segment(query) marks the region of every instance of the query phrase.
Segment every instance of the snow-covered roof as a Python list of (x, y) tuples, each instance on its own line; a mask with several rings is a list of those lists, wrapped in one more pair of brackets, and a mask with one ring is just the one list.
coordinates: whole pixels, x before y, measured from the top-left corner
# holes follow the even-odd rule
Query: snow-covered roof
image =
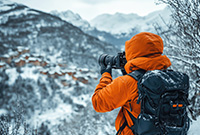
[(37, 61), (37, 60), (41, 62), (42, 60), (39, 58), (31, 57), (30, 56), (29, 61)]
[(56, 70), (51, 70), (50, 69), (49, 74), (53, 74), (57, 73), (58, 74), (62, 74), (60, 71)]
[(11, 51), (7, 54), (10, 56), (17, 56), (18, 54), (18, 52)]
[(17, 62), (15, 63), (22, 61), (20, 60), (25, 61), (27, 60), (23, 58), (17, 58), (19, 59), (15, 59), (14, 62)]
[(4, 58), (8, 58), (11, 57), (7, 54), (5, 54), (0, 57)]
[(26, 56), (30, 57), (30, 54), (29, 53), (26, 53), (21, 55), (22, 57), (26, 57)]
[(70, 65), (69, 68), (72, 69), (77, 69), (77, 67), (73, 65)]
[(58, 66), (54, 67), (49, 68), (49, 74), (56, 74), (54, 73), (63, 74), (61, 72), (61, 68)]
[(78, 68), (78, 70), (80, 70), (84, 72), (86, 72), (90, 70), (87, 68)]
[(0, 66), (4, 66), (5, 64), (5, 63), (0, 61)]
[(40, 72), (48, 72), (50, 70), (43, 68), (42, 69), (41, 67)]
[(75, 70), (71, 69), (61, 69), (61, 72), (66, 73), (73, 72), (77, 72)]
[(27, 47), (21, 46), (18, 46), (17, 49), (18, 51), (29, 50), (31, 50)]

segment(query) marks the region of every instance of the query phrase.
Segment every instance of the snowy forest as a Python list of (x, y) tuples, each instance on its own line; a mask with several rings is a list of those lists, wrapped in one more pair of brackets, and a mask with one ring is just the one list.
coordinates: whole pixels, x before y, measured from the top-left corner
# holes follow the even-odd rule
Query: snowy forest
[[(115, 33), (101, 30), (82, 20), (79, 15), (75, 15), (71, 12), (61, 15), (55, 11), (48, 13), (33, 9), (21, 4), (5, 0), (0, 0), (0, 134), (3, 135), (111, 135), (116, 134), (115, 127), (115, 119), (120, 108), (111, 112), (103, 113), (96, 113), (92, 106), (91, 98), (95, 88), (99, 82), (100, 76), (99, 70), (100, 68), (97, 61), (99, 56), (104, 53), (114, 55), (123, 50), (125, 41), (139, 32), (146, 31), (155, 33), (161, 36), (164, 42), (164, 54), (168, 56), (172, 63), (171, 69), (183, 72), (189, 75), (190, 79), (189, 104), (188, 113), (191, 120), (191, 124), (188, 135), (198, 135), (200, 131), (199, 127), (200, 123), (200, 20), (200, 0), (158, 0), (157, 4), (165, 4), (167, 8), (162, 15), (160, 11), (147, 17), (147, 23), (140, 26), (127, 27), (131, 30), (120, 33)], [(121, 75), (120, 71), (115, 69), (113, 79)], [(64, 15), (68, 15), (68, 19), (62, 18)], [(157, 20), (149, 24), (148, 20)]]

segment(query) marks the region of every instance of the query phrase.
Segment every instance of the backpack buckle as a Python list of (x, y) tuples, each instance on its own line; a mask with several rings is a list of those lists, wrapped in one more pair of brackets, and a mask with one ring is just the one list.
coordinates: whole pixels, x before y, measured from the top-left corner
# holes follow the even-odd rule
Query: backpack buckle
[(183, 104), (180, 104), (176, 103), (178, 104), (173, 104), (172, 107), (174, 108), (178, 108), (176, 107), (181, 108), (183, 107)]

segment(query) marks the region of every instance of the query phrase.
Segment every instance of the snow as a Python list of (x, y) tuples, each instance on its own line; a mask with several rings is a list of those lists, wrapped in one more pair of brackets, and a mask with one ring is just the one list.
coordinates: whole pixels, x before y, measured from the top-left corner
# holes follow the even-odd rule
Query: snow
[(69, 87), (71, 88), (64, 89), (61, 91), (64, 95), (68, 96), (72, 96), (70, 94), (70, 92), (74, 90), (74, 88), (73, 87)]
[(18, 54), (18, 52), (12, 52), (12, 51), (7, 54), (10, 56), (17, 56)]
[(4, 62), (0, 61), (0, 66), (4, 66), (6, 64)]
[(61, 72), (61, 68), (58, 66), (54, 67), (51, 67), (49, 70), (49, 74), (55, 74), (53, 73), (63, 74)]
[(65, 74), (64, 78), (67, 80), (71, 80), (73, 78), (67, 74)]
[(4, 58), (8, 58), (11, 57), (7, 54), (4, 54), (3, 56)]
[(26, 53), (21, 55), (23, 58), (28, 57), (30, 57), (30, 54)]
[(9, 77), (8, 83), (9, 85), (13, 85), (18, 77), (19, 75), (19, 74), (16, 70), (16, 68), (11, 68), (9, 69), (8, 69), (5, 71), (6, 73)]
[(104, 37), (102, 36), (98, 36), (97, 38), (102, 41), (106, 41)]
[(0, 109), (0, 116), (7, 114), (7, 111), (4, 109)]
[(24, 58), (17, 58), (19, 59), (15, 59), (14, 62), (16, 62), (16, 63), (21, 61), (22, 60), (26, 61), (25, 60)]
[[(17, 4), (9, 0), (1, 0), (0, 3), (0, 5), (5, 5), (12, 4)], [(1, 9), (3, 8), (0, 6), (1, 8), (0, 9)], [(8, 9), (9, 9), (9, 8), (8, 7)], [(2, 10), (0, 10), (0, 11), (1, 11)]]
[(77, 97), (73, 97), (73, 102), (84, 106), (85, 108), (87, 105), (86, 101), (89, 99), (90, 99), (90, 98), (89, 94), (85, 95), (82, 95)]
[(192, 121), (190, 128), (188, 132), (188, 135), (199, 135), (200, 131), (200, 127), (199, 129), (200, 125), (200, 116), (199, 118), (198, 116), (197, 121)]
[(30, 50), (30, 48), (29, 47), (19, 46), (18, 45), (17, 50), (21, 52), (21, 51), (26, 50)]
[[(12, 16), (16, 15), (17, 16), (21, 14), (27, 13), (27, 9), (28, 10), (27, 8), (24, 12), (24, 10), (19, 10), (15, 12), (11, 12), (5, 15), (8, 16)], [(5, 16), (0, 16), (3, 18)]]
[(60, 123), (60, 121), (64, 120), (68, 120), (72, 112), (72, 106), (68, 104), (62, 104), (64, 103), (60, 104), (59, 104), (57, 108), (48, 110), (45, 112), (41, 114), (39, 113), (41, 112), (37, 112), (33, 118), (34, 123), (36, 123), (33, 125), (42, 124), (44, 122), (50, 122), (50, 125), (56, 125)]
[[(28, 8), (24, 8), (23, 10), (17, 10), (14, 12), (9, 12), (1, 15), (0, 18), (0, 24), (6, 23), (8, 20), (10, 16), (18, 16), (22, 14), (26, 15), (29, 14), (39, 14), (35, 11), (33, 11)], [(8, 0), (4, 0), (0, 2), (0, 12), (5, 11), (7, 11), (11, 9), (13, 9), (19, 4), (10, 1)], [(12, 5), (12, 6), (9, 5), (13, 4)]]
[(35, 60), (41, 61), (41, 59), (39, 58), (31, 57), (30, 56), (29, 61), (37, 61)]
[(71, 69), (75, 69), (78, 68), (74, 65), (70, 65), (69, 68)]
[[(58, 57), (61, 55), (62, 51), (58, 52), (54, 55), (49, 56), (51, 55), (47, 56), (47, 59), (51, 60), (50, 61), (50, 63), (55, 64), (58, 62)], [(50, 52), (53, 52), (55, 50), (54, 47), (49, 47)], [(41, 51), (39, 50), (38, 50), (39, 52)]]
[(12, 7), (8, 6), (0, 6), (0, 12), (5, 11), (12, 9)]
[(36, 81), (37, 81), (39, 77), (39, 73), (33, 73), (36, 71), (40, 72), (39, 71), (38, 67), (34, 67), (34, 66), (30, 68), (31, 67), (26, 66), (22, 68), (23, 73), (20, 74), (20, 76), (24, 79), (29, 79), (27, 78), (32, 79)]
[(104, 133), (100, 130), (98, 133), (98, 135), (103, 135)]

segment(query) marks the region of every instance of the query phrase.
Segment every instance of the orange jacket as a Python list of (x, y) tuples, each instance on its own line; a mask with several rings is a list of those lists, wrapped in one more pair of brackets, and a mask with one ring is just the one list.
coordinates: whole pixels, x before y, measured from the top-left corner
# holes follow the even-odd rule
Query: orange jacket
[[(92, 98), (93, 108), (98, 112), (106, 112), (111, 111), (116, 108), (121, 107), (121, 108), (115, 122), (115, 127), (117, 132), (125, 121), (124, 117), (125, 117), (129, 126), (132, 126), (133, 124), (128, 114), (124, 109), (129, 110), (133, 116), (137, 118), (140, 112), (140, 104), (136, 104), (138, 97), (137, 81), (131, 77), (127, 75), (118, 77), (113, 80), (110, 74), (106, 72), (102, 76), (99, 83), (96, 88)], [(171, 65), (170, 61), (165, 55), (161, 55), (163, 52), (163, 41), (158, 35), (151, 33), (143, 32), (136, 35), (128, 41), (126, 41), (125, 48), (127, 62), (125, 66), (126, 73), (129, 73), (135, 70), (139, 69), (150, 70), (161, 69), (165, 69)], [(124, 130), (121, 133), (121, 135), (133, 135), (132, 131), (126, 126)]]

